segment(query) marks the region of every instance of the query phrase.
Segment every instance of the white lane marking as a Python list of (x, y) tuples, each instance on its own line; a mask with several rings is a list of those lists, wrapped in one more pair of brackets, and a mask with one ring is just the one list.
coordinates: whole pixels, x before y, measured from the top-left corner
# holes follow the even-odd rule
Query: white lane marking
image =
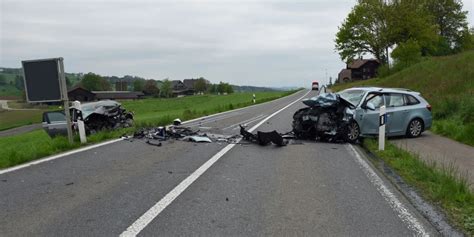
[(383, 181), (377, 174), (369, 165), (359, 154), (351, 144), (349, 144), (349, 147), (354, 154), (357, 162), (362, 168), (364, 172), (369, 179), (372, 184), (376, 187), (378, 191), (389, 204), (391, 207), (397, 214), (400, 219), (407, 224), (410, 229), (416, 232), (416, 236), (429, 236), (423, 226), (410, 212), (401, 202), (389, 189), (384, 183)]
[(266, 116), (265, 114), (260, 114), (262, 115), (259, 115), (243, 121), (238, 122), (240, 123), (233, 124), (229, 126), (222, 129), (222, 130), (226, 130), (237, 126), (237, 127), (242, 124), (247, 124), (251, 122), (262, 118)]
[[(118, 138), (120, 139), (116, 139), (88, 146), (74, 150), (59, 154), (47, 157), (30, 162), (19, 165), (13, 167), (0, 170), (0, 175), (6, 173), (10, 172), (24, 168), (42, 163), (60, 158), (77, 153), (96, 148), (102, 146), (108, 145), (123, 140), (123, 138)], [(223, 112), (198, 118), (190, 120), (183, 122), (183, 124), (186, 124), (213, 117), (245, 109), (252, 107), (263, 105), (269, 103), (286, 98), (296, 94), (292, 94), (287, 96), (274, 100), (255, 105), (250, 106), (228, 111)]]
[(54, 160), (63, 157), (77, 153), (85, 151), (96, 148), (102, 146), (110, 144), (123, 140), (123, 138), (119, 138), (121, 139), (116, 139), (97, 144), (81, 148), (67, 152), (37, 160), (23, 164), (9, 168), (1, 170), (0, 169), (0, 174), (2, 174), (10, 172), (24, 168), (35, 165), (45, 162)]
[[(119, 236), (123, 237), (136, 236), (155, 218), (183, 192), (196, 180), (205, 172), (216, 162), (237, 144), (229, 144), (212, 157), (201, 166), (172, 190), (153, 206), (148, 210), (141, 216)], [(247, 131), (251, 132), (257, 128), (265, 122), (277, 114), (294, 104), (302, 99), (312, 91), (308, 91), (307, 93), (300, 98), (296, 100), (270, 115)], [(242, 139), (239, 139), (235, 142), (237, 143)]]

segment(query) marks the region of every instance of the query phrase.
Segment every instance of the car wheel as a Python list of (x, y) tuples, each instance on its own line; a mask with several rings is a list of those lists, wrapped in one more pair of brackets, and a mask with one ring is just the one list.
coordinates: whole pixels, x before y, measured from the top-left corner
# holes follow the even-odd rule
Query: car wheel
[(420, 136), (423, 131), (424, 127), (423, 122), (422, 120), (417, 118), (418, 119), (415, 119), (411, 120), (407, 127), (406, 136), (411, 138)]
[(352, 121), (348, 124), (347, 131), (347, 136), (346, 138), (348, 142), (353, 143), (357, 142), (360, 136), (360, 130), (359, 126), (356, 121)]

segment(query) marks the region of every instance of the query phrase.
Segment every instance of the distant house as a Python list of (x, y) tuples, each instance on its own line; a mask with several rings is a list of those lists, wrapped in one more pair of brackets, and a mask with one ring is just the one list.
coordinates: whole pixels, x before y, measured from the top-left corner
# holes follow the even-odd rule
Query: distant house
[(110, 99), (111, 100), (122, 100), (139, 99), (144, 96), (143, 92), (118, 91), (90, 91), (85, 89), (81, 87), (75, 87), (68, 91), (68, 97), (70, 101), (78, 101), (85, 102)]
[(364, 80), (376, 77), (378, 69), (381, 65), (379, 61), (375, 59), (364, 59), (360, 58), (362, 59), (357, 59), (346, 65), (346, 69), (341, 70), (338, 76), (338, 82), (340, 83), (344, 82), (360, 80)]
[(191, 89), (186, 87), (186, 85), (180, 80), (174, 80), (172, 81), (171, 82), (172, 92), (173, 96), (177, 96), (192, 95), (194, 94), (194, 90), (192, 87)]
[(96, 95), (90, 91), (87, 90), (81, 87), (74, 87), (68, 91), (68, 97), (70, 101), (80, 101), (82, 102), (93, 101), (97, 100)]

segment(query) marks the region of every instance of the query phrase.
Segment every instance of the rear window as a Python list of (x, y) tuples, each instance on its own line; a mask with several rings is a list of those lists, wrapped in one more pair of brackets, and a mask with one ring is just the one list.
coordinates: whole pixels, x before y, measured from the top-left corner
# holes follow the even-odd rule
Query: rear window
[(409, 95), (405, 95), (406, 104), (409, 105), (415, 105), (420, 103), (419, 100), (414, 97), (415, 96)]
[(49, 113), (45, 113), (44, 116), (43, 120), (49, 122), (59, 122), (66, 121), (65, 115), (61, 112), (47, 112)]

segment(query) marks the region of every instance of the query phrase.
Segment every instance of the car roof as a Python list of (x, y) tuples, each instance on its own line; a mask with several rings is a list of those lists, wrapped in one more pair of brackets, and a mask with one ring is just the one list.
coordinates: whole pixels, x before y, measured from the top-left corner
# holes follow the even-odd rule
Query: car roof
[(395, 93), (403, 93), (416, 95), (420, 95), (420, 93), (409, 89), (401, 88), (393, 88), (375, 87), (352, 87), (354, 88), (349, 88), (346, 90), (361, 90), (369, 92), (377, 91), (378, 92)]

